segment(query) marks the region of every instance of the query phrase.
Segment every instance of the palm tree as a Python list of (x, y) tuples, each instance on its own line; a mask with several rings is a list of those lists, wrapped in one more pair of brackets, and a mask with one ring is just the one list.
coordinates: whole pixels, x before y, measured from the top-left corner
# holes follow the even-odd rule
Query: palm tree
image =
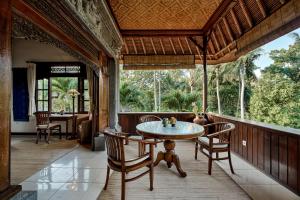
[(240, 116), (243, 120), (245, 116), (245, 95), (246, 81), (250, 82), (256, 79), (256, 77), (254, 71), (257, 68), (254, 62), (261, 54), (261, 50), (259, 49), (255, 49), (257, 50), (252, 51), (245, 55), (240, 57), (237, 61), (229, 63), (223, 64), (221, 67), (223, 68), (221, 74), (223, 81), (224, 82), (228, 81), (229, 82), (238, 81), (239, 83), (239, 94), (237, 110), (240, 105)]
[(51, 87), (52, 93), (53, 94), (55, 94), (56, 92), (57, 96), (56, 97), (58, 101), (56, 102), (58, 103), (57, 105), (54, 100), (53, 105), (54, 110), (60, 110), (71, 111), (72, 105), (72, 101), (68, 94), (68, 91), (71, 89), (77, 89), (78, 87), (78, 80), (77, 78), (61, 77), (56, 77), (58, 78), (53, 78), (51, 79), (51, 83), (52, 89)]

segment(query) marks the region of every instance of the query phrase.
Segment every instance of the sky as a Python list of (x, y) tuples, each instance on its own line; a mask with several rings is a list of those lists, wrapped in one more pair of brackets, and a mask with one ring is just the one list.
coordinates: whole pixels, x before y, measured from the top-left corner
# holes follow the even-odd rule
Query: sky
[[(261, 69), (257, 69), (255, 72), (256, 76), (259, 77), (261, 76), (260, 70), (263, 69), (271, 64), (272, 64), (272, 60), (270, 59), (269, 54), (271, 50), (278, 50), (283, 48), (286, 49), (292, 44), (294, 43), (294, 39), (290, 36), (290, 33), (289, 33), (285, 35), (262, 46), (263, 52), (261, 56), (255, 61), (255, 64)], [(297, 29), (291, 32), (295, 32), (299, 34), (300, 34), (300, 28)]]

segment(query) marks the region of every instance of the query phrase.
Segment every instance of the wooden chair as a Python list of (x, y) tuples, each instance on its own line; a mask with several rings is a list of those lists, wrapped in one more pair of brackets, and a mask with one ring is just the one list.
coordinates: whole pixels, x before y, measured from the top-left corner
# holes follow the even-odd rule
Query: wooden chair
[(159, 117), (154, 115), (144, 115), (139, 118), (140, 123), (148, 122), (153, 121), (159, 121), (163, 120)]
[[(153, 191), (153, 176), (154, 148), (155, 142), (133, 139), (129, 138), (129, 140), (139, 142), (149, 146), (150, 151), (149, 152), (139, 156), (135, 159), (127, 160), (125, 158), (124, 148), (124, 144), (127, 138), (121, 133), (111, 132), (106, 130), (103, 133), (105, 137), (107, 155), (108, 157), (107, 173), (105, 187), (104, 185), (104, 190), (106, 190), (108, 185), (110, 170), (111, 169), (115, 171), (121, 172), (122, 179), (121, 200), (125, 200), (125, 186), (126, 182), (129, 182), (137, 179), (149, 173), (150, 179), (150, 190)], [(148, 170), (132, 178), (126, 179), (126, 175), (130, 172), (137, 170), (144, 167), (148, 167)]]
[[(208, 174), (211, 175), (212, 161), (215, 160), (222, 160), (229, 159), (229, 163), (231, 171), (234, 175), (234, 171), (232, 165), (230, 150), (230, 144), (231, 132), (235, 129), (235, 125), (231, 123), (221, 122), (216, 122), (218, 123), (207, 124), (209, 125), (204, 125), (205, 131), (204, 135), (198, 138), (196, 142), (195, 149), (195, 159), (197, 159), (198, 146), (200, 145), (200, 151), (209, 158), (208, 167)], [(221, 152), (227, 152), (229, 156), (225, 157), (219, 157), (219, 153), (223, 153)], [(213, 155), (214, 154), (217, 156), (213, 157)], [(205, 149), (207, 152), (203, 151)]]
[[(40, 111), (34, 113), (36, 117), (36, 127), (37, 133), (36, 140), (36, 144), (38, 144), (38, 141), (43, 133), (45, 134), (45, 139), (47, 143), (49, 143), (50, 135), (53, 131), (57, 131), (59, 134), (60, 139), (62, 138), (61, 131), (61, 125), (57, 123), (50, 123), (49, 116), (50, 116), (50, 112), (46, 111)], [(47, 132), (48, 130), (48, 134)], [(46, 138), (47, 136), (47, 140)]]
[[(161, 121), (163, 120), (159, 117), (154, 115), (144, 115), (139, 118), (140, 123), (155, 121)], [(142, 154), (144, 150), (145, 152), (145, 145), (144, 147), (141, 143), (140, 147), (140, 151)], [(141, 137), (145, 140), (147, 140), (150, 138)], [(154, 139), (155, 142), (158, 142), (156, 141), (158, 140)], [(157, 144), (154, 146), (157, 147)]]

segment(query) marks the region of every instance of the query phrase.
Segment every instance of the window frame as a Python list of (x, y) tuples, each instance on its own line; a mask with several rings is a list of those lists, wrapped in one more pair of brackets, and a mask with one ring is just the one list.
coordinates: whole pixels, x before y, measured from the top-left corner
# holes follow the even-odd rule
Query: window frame
[[(77, 87), (80, 94), (79, 98), (77, 98), (77, 110), (76, 114), (83, 113), (87, 113), (89, 112), (84, 110), (84, 101), (88, 101), (84, 99), (84, 80), (87, 80), (86, 67), (85, 65), (79, 62), (36, 62), (37, 67), (36, 68), (37, 75), (36, 78), (36, 95), (35, 99), (36, 103), (36, 111), (41, 111), (38, 106), (38, 102), (43, 102), (43, 111), (44, 109), (45, 104), (48, 104), (48, 110), (51, 114), (56, 112), (52, 112), (52, 99), (51, 82), (51, 78), (56, 77), (73, 77), (78, 79), (78, 85)], [(43, 90), (47, 90), (48, 92), (48, 100), (39, 100), (38, 93), (41, 89), (38, 88), (38, 80), (48, 79), (48, 87), (47, 89), (43, 88)], [(54, 66), (56, 67), (59, 66), (67, 68), (67, 67), (76, 66), (80, 66), (80, 72), (78, 73), (52, 73), (51, 71), (51, 67)], [(71, 112), (67, 112), (65, 113), (69, 113)], [(43, 86), (44, 88), (44, 83)]]

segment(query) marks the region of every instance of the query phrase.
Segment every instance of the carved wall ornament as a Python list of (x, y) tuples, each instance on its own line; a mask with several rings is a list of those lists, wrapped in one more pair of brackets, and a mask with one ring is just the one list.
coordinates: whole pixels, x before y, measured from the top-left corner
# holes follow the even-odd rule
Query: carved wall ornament
[(114, 57), (118, 57), (120, 53), (122, 46), (122, 38), (116, 25), (112, 17), (104, 0), (64, 0), (71, 9), (75, 12), (77, 16), (90, 30), (94, 35), (100, 42)]
[(15, 14), (13, 16), (13, 21), (12, 36), (15, 38), (23, 38), (27, 40), (33, 40), (53, 46), (60, 49), (64, 51), (86, 65), (87, 66), (92, 68), (98, 75), (99, 77), (99, 68), (95, 65), (89, 61), (85, 59), (82, 55), (75, 51), (74, 51), (66, 45), (60, 41), (54, 38), (32, 23), (25, 19)]

